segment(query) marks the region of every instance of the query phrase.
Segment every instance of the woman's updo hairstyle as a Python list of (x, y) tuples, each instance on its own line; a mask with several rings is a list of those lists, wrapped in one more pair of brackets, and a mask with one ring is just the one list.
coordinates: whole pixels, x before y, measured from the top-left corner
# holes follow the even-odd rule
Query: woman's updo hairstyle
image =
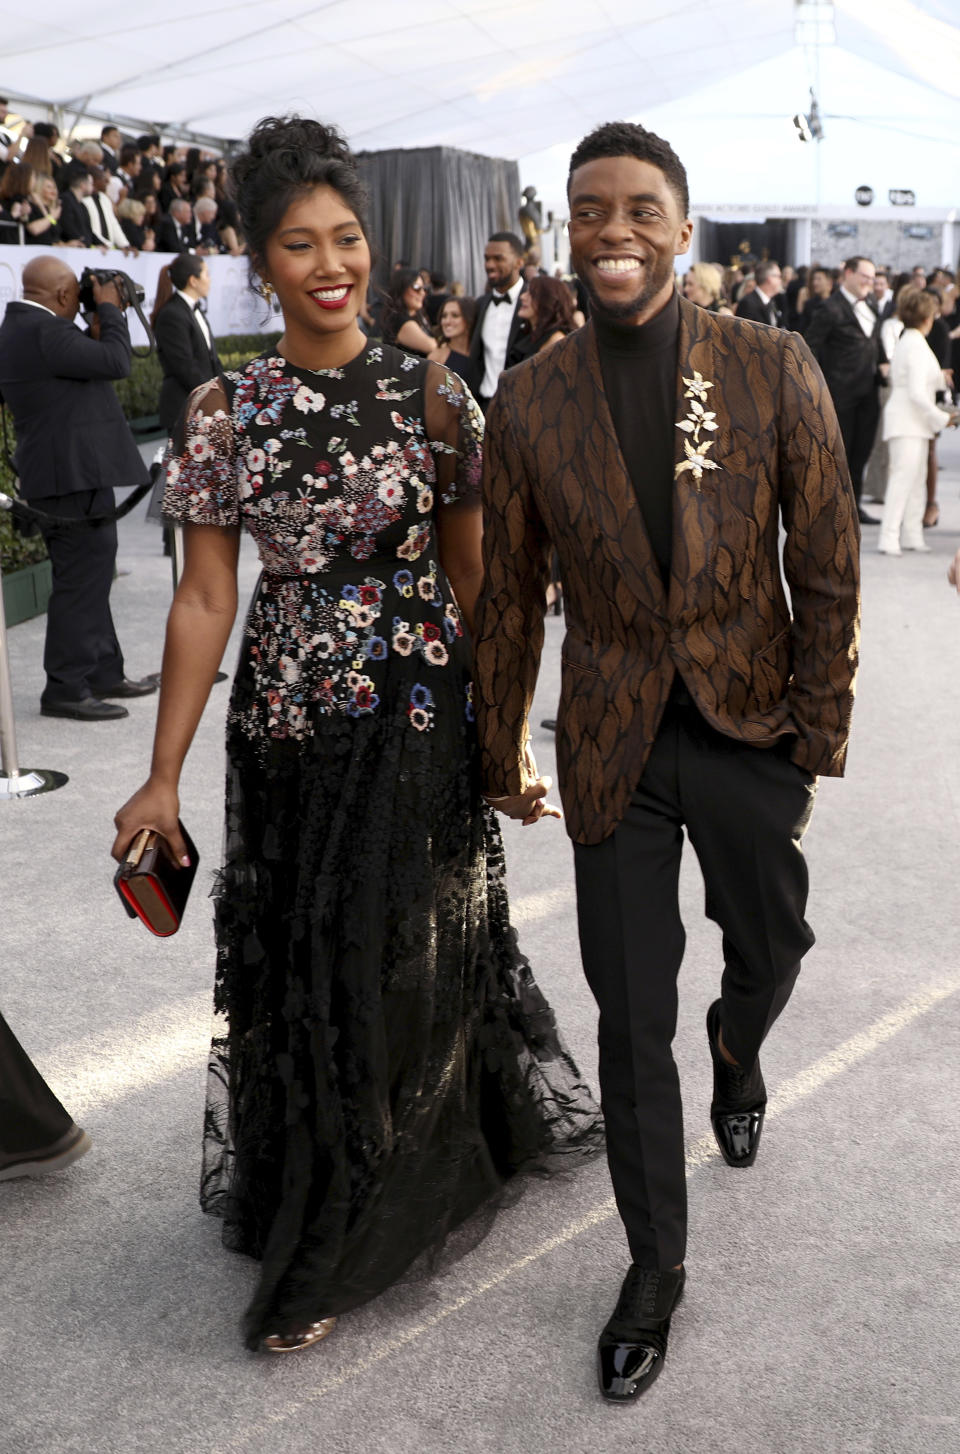
[(334, 127), (295, 115), (263, 118), (254, 128), (243, 150), (230, 160), (230, 181), (253, 266), (262, 265), (268, 241), (293, 201), (320, 184), (333, 188), (356, 216), (366, 235), (366, 194), (345, 139)]

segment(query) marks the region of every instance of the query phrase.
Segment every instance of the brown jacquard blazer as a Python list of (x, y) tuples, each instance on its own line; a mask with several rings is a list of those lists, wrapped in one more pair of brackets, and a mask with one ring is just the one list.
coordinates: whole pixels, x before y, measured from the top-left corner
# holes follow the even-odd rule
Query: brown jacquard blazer
[[(523, 750), (543, 639), (544, 598), (551, 544), (558, 551), (566, 620), (557, 737), (559, 785), (569, 833), (577, 843), (598, 843), (615, 828), (642, 773), (677, 671), (705, 719), (722, 733), (763, 748), (794, 733), (793, 759), (814, 774), (843, 775), (859, 641), (859, 526), (839, 428), (823, 377), (800, 336), (737, 318), (713, 314), (681, 298), (677, 385), (677, 440), (671, 580), (665, 589), (622, 456), (603, 388), (595, 334), (591, 324), (504, 375), (488, 414), (484, 466), (484, 581), (477, 607), (475, 690), (485, 792), (513, 796), (530, 783)], [(782, 583), (777, 542), (781, 517), (786, 533), (783, 561), (793, 614)]]

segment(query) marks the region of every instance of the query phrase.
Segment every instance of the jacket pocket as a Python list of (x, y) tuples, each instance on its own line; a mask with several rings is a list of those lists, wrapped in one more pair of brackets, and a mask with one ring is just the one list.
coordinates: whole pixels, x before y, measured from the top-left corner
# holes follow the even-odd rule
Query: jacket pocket
[(786, 625), (769, 643), (752, 657), (752, 690), (757, 706), (761, 712), (769, 711), (781, 701), (785, 695), (791, 674), (792, 625)]

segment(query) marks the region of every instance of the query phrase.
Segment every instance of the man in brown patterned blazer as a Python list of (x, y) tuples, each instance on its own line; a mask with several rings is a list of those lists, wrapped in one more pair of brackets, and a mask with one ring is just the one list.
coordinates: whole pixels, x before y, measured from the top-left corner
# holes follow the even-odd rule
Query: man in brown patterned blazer
[[(804, 918), (808, 882), (800, 841), (811, 815), (817, 774), (842, 775), (850, 721), (858, 639), (858, 523), (840, 433), (823, 377), (800, 336), (696, 307), (675, 293), (674, 256), (689, 250), (691, 231), (685, 170), (667, 143), (631, 123), (610, 123), (583, 140), (570, 161), (570, 235), (575, 267), (592, 301), (590, 324), (504, 376), (488, 417), (484, 471), (485, 579), (477, 609), (476, 684), (485, 791), (495, 807), (530, 824), (550, 809), (529, 755), (527, 722), (539, 664), (550, 547), (559, 553), (566, 617), (557, 739), (561, 797), (574, 845), (581, 946), (586, 975), (599, 1006), (600, 1075), (612, 1180), (633, 1261), (597, 1352), (600, 1389), (609, 1400), (629, 1401), (647, 1389), (663, 1367), (672, 1311), (683, 1290), (686, 1222), (684, 1143), (680, 1090), (672, 1050), (684, 937), (676, 892), (684, 827), (704, 871), (707, 913), (723, 930), (721, 993), (706, 1017), (714, 1080), (711, 1120), (723, 1159), (736, 1168), (753, 1164), (767, 1100), (757, 1052), (786, 1003), (813, 935)], [(781, 520), (785, 531), (783, 567), (792, 603), (787, 603), (777, 547)]]

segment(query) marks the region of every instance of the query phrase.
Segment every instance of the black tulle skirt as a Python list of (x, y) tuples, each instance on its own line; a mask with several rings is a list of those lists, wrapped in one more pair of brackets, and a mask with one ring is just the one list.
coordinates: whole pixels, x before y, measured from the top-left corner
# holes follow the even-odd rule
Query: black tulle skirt
[(599, 1110), (557, 1033), (556, 1022), (510, 929), (501, 840), (495, 817), (480, 799), (473, 727), (463, 709), (463, 671), (453, 663), (434, 683), (433, 729), (419, 731), (410, 718), (410, 686), (400, 659), (374, 716), (322, 716), (308, 740), (254, 743), (246, 726), (252, 682), (242, 664), (234, 690), (228, 741), (226, 849), (217, 902), (218, 963), (215, 1006), (228, 1028), (213, 1041), (205, 1129), (202, 1206), (223, 1219), (225, 1245), (261, 1260), (260, 1281), (244, 1321), (247, 1344), (356, 1307), (440, 1252), (455, 1230), (483, 1229), (504, 1190), (522, 1173), (568, 1168), (603, 1147)]

